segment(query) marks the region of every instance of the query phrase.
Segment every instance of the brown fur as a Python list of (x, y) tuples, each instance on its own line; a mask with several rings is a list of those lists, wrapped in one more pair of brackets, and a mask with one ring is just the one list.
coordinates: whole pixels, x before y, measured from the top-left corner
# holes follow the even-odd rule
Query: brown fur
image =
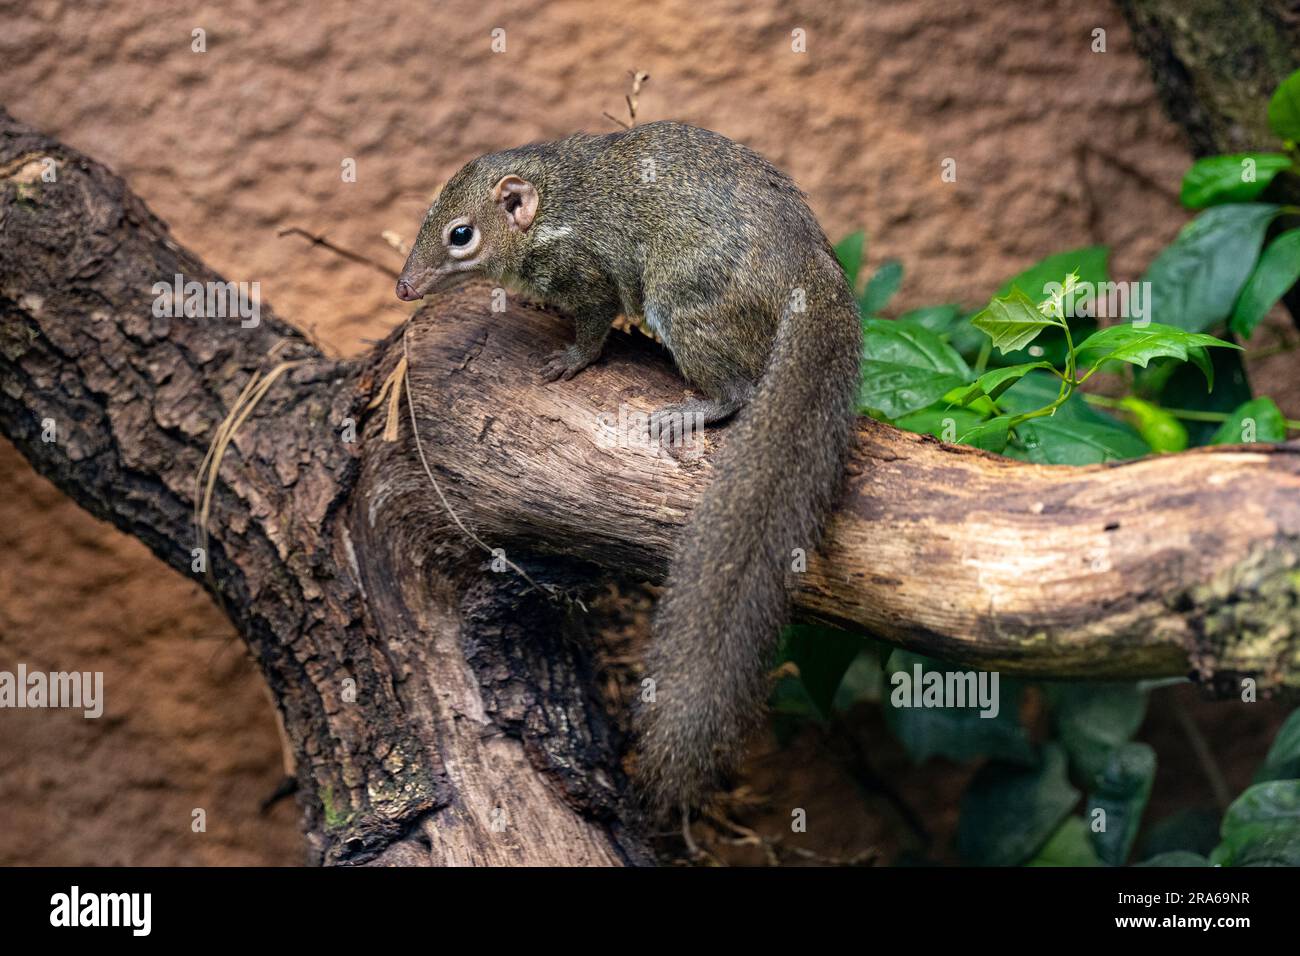
[[(652, 808), (661, 811), (700, 804), (735, 765), (763, 712), (769, 666), (786, 612), (785, 577), (797, 548), (812, 553), (840, 483), (844, 456), (853, 432), (861, 343), (858, 309), (831, 247), (795, 184), (760, 156), (716, 133), (663, 121), (604, 136), (582, 135), (479, 157), (457, 172), (431, 207), (401, 277), (407, 299), (425, 294), (459, 274), (475, 273), (518, 285), (575, 316), (576, 343), (548, 359), (543, 375), (569, 378), (598, 357), (615, 315), (642, 317), (661, 335), (686, 380), (705, 397), (675, 407), (715, 422), (741, 410), (716, 459), (716, 473), (680, 543), (656, 617), (647, 670), (656, 692), (638, 713), (641, 785)], [(519, 200), (497, 200), (497, 183), (517, 175), (537, 190), (536, 216), (522, 229), (511, 223)], [(444, 240), (445, 226), (460, 217), (471, 220), (481, 239), (472, 264), (454, 260)]]

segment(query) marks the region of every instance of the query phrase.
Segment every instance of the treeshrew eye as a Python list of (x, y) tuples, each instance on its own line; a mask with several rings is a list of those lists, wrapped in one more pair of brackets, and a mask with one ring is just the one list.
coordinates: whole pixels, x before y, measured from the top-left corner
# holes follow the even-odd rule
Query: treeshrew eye
[(449, 237), (450, 244), (454, 246), (463, 246), (469, 243), (473, 236), (473, 228), (467, 225), (460, 225), (451, 230)]

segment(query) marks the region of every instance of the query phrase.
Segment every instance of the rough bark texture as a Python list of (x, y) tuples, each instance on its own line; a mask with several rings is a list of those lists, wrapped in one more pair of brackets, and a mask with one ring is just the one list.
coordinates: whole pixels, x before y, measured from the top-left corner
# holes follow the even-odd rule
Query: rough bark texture
[[(277, 360), (303, 360), (272, 389), (237, 435), (221, 471), (211, 515), (211, 566), (222, 600), (267, 676), (294, 749), (308, 839), (320, 861), (620, 863), (648, 858), (639, 840), (626, 834), (615, 813), (620, 790), (616, 750), (589, 698), (581, 649), (566, 643), (553, 611), (496, 587), (454, 584), (452, 562), (402, 550), (402, 535), (371, 517), (381, 513), (382, 460), (363, 451), (382, 446), (371, 427), (352, 444), (343, 439), (348, 419), (362, 420), (375, 367), (389, 351), (355, 364), (329, 360), (266, 308), (257, 327), (244, 330), (237, 319), (155, 318), (153, 284), (179, 274), (201, 283), (220, 278), (170, 239), (165, 226), (106, 169), (0, 113), (0, 427), (38, 469), (94, 514), (139, 537), (167, 564), (190, 575), (196, 538), (191, 520), (196, 473), (214, 433), (248, 378), (278, 346)], [(428, 495), (405, 516), (414, 523), (433, 519), (437, 506)], [(57, 161), (58, 182), (41, 181), (45, 157)], [(42, 440), (51, 422), (57, 441)]]
[(1184, 128), (1196, 156), (1267, 149), (1280, 145), (1268, 126), (1266, 108), (1270, 96), (1283, 79), (1300, 66), (1300, 2), (1288, 0), (1117, 0), (1132, 30), (1138, 48), (1150, 64), (1156, 88), (1170, 117)]
[[(93, 513), (140, 537), (170, 566), (191, 574), (193, 481), (216, 428), (253, 372), (275, 361), (303, 362), (278, 380), (237, 435), (221, 469), (210, 522), (212, 570), (223, 602), (267, 675), (295, 753), (307, 834), (321, 862), (623, 864), (650, 860), (630, 812), (618, 740), (596, 706), (584, 645), (568, 634), (576, 600), (604, 571), (661, 580), (676, 535), (709, 477), (709, 454), (680, 461), (619, 440), (614, 428), (621, 406), (649, 409), (681, 393), (680, 381), (650, 346), (619, 338), (604, 361), (568, 384), (542, 386), (533, 369), (569, 332), (562, 318), (513, 303), (498, 313), (491, 291), (475, 285), (432, 303), (360, 361), (333, 361), (264, 307), (259, 327), (243, 330), (237, 320), (154, 317), (152, 285), (178, 274), (202, 282), (219, 278), (171, 240), (165, 227), (108, 170), (0, 114), (0, 426), (37, 468)], [(1053, 469), (1024, 465), (864, 421), (840, 513), (794, 595), (799, 612), (855, 625), (937, 656), (1041, 676), (1152, 676), (1191, 672), (1212, 683), (1248, 674), (1270, 688), (1300, 684), (1300, 449), (1293, 445), (1202, 451), (1109, 467)], [(422, 450), (459, 523), (443, 507), (419, 458), (403, 403), (398, 442), (381, 440), (387, 410), (366, 407), (406, 349)], [(467, 538), (467, 528), (548, 588), (534, 589)], [(44, 158), (58, 161), (58, 182), (41, 181)]]
[[(1281, 145), (1267, 120), (1267, 105), (1277, 86), (1300, 66), (1300, 0), (1117, 0), (1132, 30), (1137, 47), (1148, 62), (1161, 101), (1170, 118), (1183, 128), (1195, 156), (1279, 149)], [(1270, 186), (1265, 197), (1281, 203), (1300, 204), (1300, 175), (1281, 175)], [(1300, 286), (1291, 288), (1283, 299), (1295, 322), (1300, 328)], [(1273, 234), (1296, 226), (1296, 217), (1282, 217), (1272, 228)]]

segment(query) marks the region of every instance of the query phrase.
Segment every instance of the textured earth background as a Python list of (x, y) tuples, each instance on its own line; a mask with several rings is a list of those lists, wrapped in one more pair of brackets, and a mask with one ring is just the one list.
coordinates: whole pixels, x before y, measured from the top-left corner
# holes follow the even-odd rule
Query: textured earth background
[[(233, 281), (260, 281), (263, 297), (339, 353), (356, 353), (407, 315), (386, 277), (276, 231), (296, 225), (398, 268), (402, 259), (381, 237), (386, 230), (410, 240), (434, 187), (477, 153), (579, 130), (613, 130), (603, 111), (624, 118), (629, 69), (650, 73), (638, 118), (673, 118), (714, 128), (759, 150), (795, 176), (833, 239), (865, 227), (871, 265), (898, 256), (908, 270), (897, 304), (903, 308), (952, 300), (978, 305), (1007, 277), (1045, 254), (1097, 241), (1113, 246), (1116, 276), (1132, 279), (1187, 218), (1170, 199), (1189, 158), (1176, 128), (1164, 118), (1119, 12), (1102, 0), (1010, 4), (915, 0), (886, 3), (672, 0), (655, 4), (454, 0), (359, 5), (341, 0), (206, 3), (7, 1), (0, 3), (0, 104), (115, 169), (171, 225), (177, 238)], [(59, 712), (0, 714), (0, 864), (295, 864), (303, 859), (292, 800), (258, 813), (283, 773), (272, 707), (240, 644), (199, 587), (161, 567), (137, 542), (91, 519), (35, 475), (8, 444), (0, 445), (0, 668), (104, 670), (108, 711), (98, 722)], [(755, 781), (813, 790), (808, 800), (844, 817), (844, 844), (883, 839), (887, 827), (843, 810), (856, 799), (852, 784), (816, 769), (816, 746), (776, 771), (770, 755), (756, 760)], [(929, 783), (922, 810), (940, 831), (955, 812), (955, 789)], [(1090, 52), (1091, 32), (1106, 29), (1108, 52)], [(791, 30), (806, 30), (807, 53), (791, 52)], [(956, 160), (957, 182), (940, 181), (941, 162)], [(207, 832), (190, 830), (195, 808), (206, 811)], [(206, 52), (192, 52), (192, 30), (206, 31)], [(356, 160), (356, 182), (343, 182), (341, 163)], [(491, 51), (495, 28), (505, 29), (505, 52)]]

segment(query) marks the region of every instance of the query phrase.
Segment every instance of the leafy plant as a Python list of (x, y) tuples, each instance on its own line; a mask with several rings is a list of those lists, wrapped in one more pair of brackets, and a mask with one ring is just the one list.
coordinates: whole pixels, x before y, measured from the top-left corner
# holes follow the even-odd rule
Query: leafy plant
[[(1300, 164), (1300, 71), (1296, 71), (1279, 86), (1268, 104), (1268, 121), (1273, 132), (1283, 141), (1285, 152), (1253, 152), (1205, 157), (1195, 162), (1184, 177), (1179, 198), (1187, 208), (1208, 210), (1188, 225), (1191, 231), (1218, 206), (1238, 210), (1200, 227), (1162, 267), (1159, 278), (1174, 278), (1171, 284), (1208, 294), (1203, 307), (1188, 310), (1189, 321), (1206, 320), (1206, 324), (1184, 326), (1199, 331), (1212, 324), (1227, 295), (1237, 302), (1229, 323), (1232, 332), (1247, 339), (1270, 308), (1300, 279), (1300, 229), (1277, 230), (1260, 256), (1259, 249), (1265, 230), (1276, 217), (1296, 216), (1295, 206), (1280, 207), (1263, 201), (1275, 182), (1296, 182)], [(1201, 283), (1178, 283), (1177, 274), (1183, 269), (1194, 268), (1198, 253), (1204, 267), (1227, 270), (1207, 274)]]
[(901, 284), (903, 276), (903, 267), (897, 259), (886, 260), (873, 275), (859, 294), (858, 290), (862, 264), (866, 250), (866, 232), (860, 231), (849, 236), (836, 245), (836, 253), (840, 263), (844, 269), (850, 286), (857, 296), (860, 312), (865, 317), (877, 315), (888, 303)]
[[(1268, 106), (1269, 122), (1285, 149), (1198, 159), (1184, 177), (1180, 199), (1198, 214), (1151, 263), (1128, 307), (1128, 321), (1099, 326), (1101, 297), (1115, 295), (1104, 246), (1089, 246), (1050, 255), (1005, 282), (974, 312), (954, 303), (914, 307), (890, 319), (883, 316), (902, 284), (903, 266), (891, 259), (864, 279), (865, 233), (854, 233), (835, 248), (864, 316), (865, 350), (859, 400), (861, 411), (902, 428), (1044, 464), (1088, 464), (1204, 445), (1283, 441), (1300, 423), (1287, 419), (1271, 399), (1253, 394), (1235, 337), (1247, 341), (1271, 308), (1300, 280), (1300, 209), (1284, 202), (1284, 189), (1300, 183), (1300, 70), (1281, 85)], [(971, 672), (825, 626), (787, 628), (773, 706), (783, 736), (803, 722), (829, 724), (854, 707), (879, 707), (894, 738), (911, 760), (981, 763), (963, 797), (955, 846), (964, 862), (987, 865), (1118, 866), (1300, 865), (1300, 710), (1290, 715), (1249, 788), (1224, 812), (1195, 807), (1142, 828), (1159, 756), (1136, 737), (1151, 697), (1164, 684), (1000, 681), (996, 714), (970, 707), (910, 706), (891, 689), (925, 674), (946, 681)], [(1044, 714), (1048, 734), (1032, 733), (1025, 713)], [(1108, 379), (1107, 395), (1085, 388), (1100, 374)]]
[[(1206, 810), (1188, 810), (1153, 825), (1146, 840), (1139, 840), (1158, 761), (1152, 747), (1134, 739), (1146, 716), (1149, 696), (1175, 681), (1141, 683), (1001, 682), (998, 713), (984, 717), (973, 707), (913, 706), (899, 693), (900, 675), (932, 674), (941, 679), (968, 672), (900, 649), (881, 654), (879, 645), (858, 635), (817, 626), (788, 629), (783, 659), (797, 671), (780, 679), (773, 702), (784, 737), (803, 720), (824, 724), (857, 705), (881, 707), (893, 735), (916, 763), (936, 759), (981, 764), (963, 796), (955, 846), (962, 861), (973, 865), (1118, 866), (1139, 861), (1142, 866), (1300, 865), (1300, 709), (1285, 722), (1250, 786), (1222, 816)], [(1026, 724), (1022, 702), (1032, 695), (1046, 712), (1051, 733), (1036, 743)]]
[[(1179, 450), (1187, 444), (1172, 415), (1149, 402), (1118, 405), (1138, 420), (1140, 430), (1095, 412), (1085, 406), (1079, 390), (1096, 372), (1119, 363), (1145, 368), (1156, 358), (1190, 362), (1202, 372), (1208, 388), (1213, 386), (1215, 368), (1206, 351), (1215, 348), (1240, 349), (1238, 345), (1213, 336), (1159, 323), (1114, 326), (1091, 332), (1077, 344), (1069, 304), (1081, 285), (1078, 270), (1056, 283), (1042, 281), (1053, 292), (1037, 303), (1014, 282), (974, 316), (962, 317), (954, 305), (915, 310), (895, 320), (863, 318), (867, 343), (859, 399), (863, 411), (903, 427), (1029, 460), (1058, 463), (1084, 463), (1139, 456), (1153, 450)], [(1045, 357), (981, 370), (991, 356), (986, 348), (974, 357), (975, 368), (952, 343), (953, 331), (963, 323), (988, 337), (986, 341), (1002, 355), (1025, 354), (1045, 332), (1060, 335), (1059, 366)], [(1104, 256), (1091, 249), (1080, 251), (1091, 256), (1090, 274), (1104, 277)], [(1041, 265), (1026, 272), (1033, 282), (1047, 273)]]
[[(1108, 363), (1121, 362), (1145, 368), (1155, 358), (1172, 358), (1195, 363), (1203, 372), (1211, 388), (1214, 375), (1205, 349), (1217, 347), (1240, 348), (1234, 344), (1208, 335), (1187, 332), (1178, 327), (1159, 324), (1113, 326), (1093, 333), (1076, 346), (1062, 302), (1078, 285), (1078, 274), (1072, 271), (1051, 296), (1036, 304), (1015, 285), (1008, 295), (996, 298), (972, 319), (972, 324), (989, 335), (995, 347), (1004, 353), (1024, 348), (1048, 328), (1060, 329), (1065, 341), (1064, 369), (1058, 369), (1049, 362), (1038, 361), (994, 369), (978, 377), (971, 386), (955, 398), (957, 404), (966, 405), (983, 396), (989, 400), (995, 415), (957, 439), (994, 451), (1002, 451), (1017, 428), (1037, 419), (1055, 415), (1085, 382)], [(1056, 376), (1059, 382), (1055, 398), (1039, 407), (1017, 411), (1000, 410), (995, 402), (1023, 377), (1041, 370)], [(1056, 437), (1069, 441), (1100, 439), (1101, 424), (1079, 416), (1066, 435)], [(1109, 442), (1097, 441), (1093, 443), (1104, 458), (1128, 456), (1113, 453)], [(1037, 436), (1040, 440), (1053, 438), (1050, 430)], [(1132, 451), (1145, 451), (1134, 444)]]

